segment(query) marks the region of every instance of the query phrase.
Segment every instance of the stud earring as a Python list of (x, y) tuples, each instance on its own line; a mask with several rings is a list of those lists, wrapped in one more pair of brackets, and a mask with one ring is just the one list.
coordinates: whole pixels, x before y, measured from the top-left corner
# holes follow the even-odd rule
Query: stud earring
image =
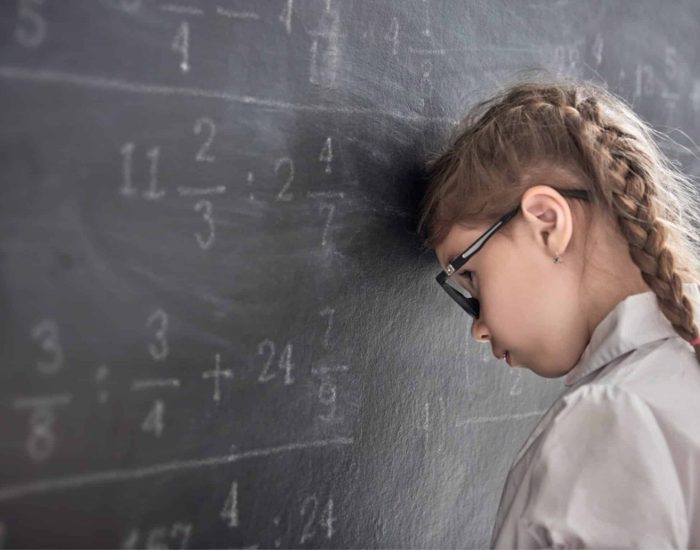
[(563, 262), (558, 254), (553, 260), (553, 263), (557, 264), (558, 263), (563, 263)]

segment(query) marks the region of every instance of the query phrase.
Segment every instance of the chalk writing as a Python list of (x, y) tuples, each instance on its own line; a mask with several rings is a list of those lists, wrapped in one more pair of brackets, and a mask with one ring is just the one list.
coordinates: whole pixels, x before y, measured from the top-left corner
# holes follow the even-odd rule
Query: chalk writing
[(222, 370), (220, 364), (220, 355), (218, 352), (215, 356), (215, 366), (214, 370), (207, 371), (202, 374), (202, 378), (205, 379), (213, 378), (214, 382), (214, 391), (212, 399), (216, 402), (220, 402), (220, 379), (222, 376), (226, 378), (233, 378), (233, 371), (229, 369)]
[(160, 437), (164, 428), (164, 418), (165, 406), (163, 400), (157, 399), (147, 415), (144, 419), (141, 425), (142, 432), (152, 432), (156, 437)]
[(41, 13), (41, 9), (44, 0), (19, 0), (17, 11), (17, 19), (14, 36), (18, 43), (24, 47), (33, 49), (39, 47), (45, 40), (47, 29), (46, 21)]
[(191, 524), (183, 522), (177, 522), (170, 525), (159, 525), (146, 530), (142, 534), (142, 529), (131, 529), (122, 543), (121, 548), (127, 549), (144, 548), (150, 549), (187, 548), (193, 529)]
[(42, 351), (48, 356), (37, 361), (36, 366), (38, 371), (44, 374), (54, 374), (60, 370), (63, 365), (64, 358), (63, 351), (59, 338), (58, 329), (56, 322), (50, 319), (43, 319), (32, 328), (31, 334), (32, 338), (40, 344)]
[[(273, 341), (266, 339), (258, 343), (258, 355), (264, 355), (267, 348), (268, 352), (267, 358), (263, 368), (258, 378), (258, 382), (265, 383), (276, 378), (276, 373), (270, 370), (275, 354), (275, 345)], [(278, 369), (285, 371), (284, 384), (289, 385), (294, 383), (294, 378), (292, 375), (292, 370), (294, 366), (292, 362), (292, 345), (289, 341), (280, 355), (278, 362)]]
[[(136, 196), (138, 192), (134, 185), (133, 178), (133, 160), (135, 145), (132, 141), (123, 145), (120, 150), (123, 159), (122, 166), (122, 184), (119, 190), (122, 195), (126, 197), (132, 197)], [(149, 162), (149, 176), (147, 188), (142, 194), (143, 198), (150, 200), (157, 200), (162, 198), (165, 194), (165, 189), (158, 189), (158, 165), (160, 154), (160, 148), (156, 146), (147, 151), (146, 156)]]
[(220, 514), (220, 515), (226, 522), (229, 527), (239, 527), (238, 502), (238, 485), (237, 481), (232, 482), (230, 490), (225, 501), (224, 506)]
[(215, 158), (209, 151), (216, 134), (216, 126), (213, 120), (207, 117), (201, 117), (196, 120), (193, 128), (195, 135), (204, 134), (205, 139), (195, 157), (198, 162), (213, 162)]
[(148, 352), (155, 361), (162, 361), (167, 358), (169, 351), (167, 338), (168, 322), (168, 316), (162, 309), (158, 309), (149, 315), (146, 324), (147, 327), (153, 327), (155, 330), (154, 335), (155, 343), (151, 342), (148, 345)]
[(276, 197), (276, 200), (281, 201), (291, 201), (294, 195), (288, 190), (294, 179), (294, 164), (291, 158), (285, 157), (277, 160), (275, 164), (275, 173), (278, 174), (284, 167), (288, 173), (282, 188)]
[(213, 245), (215, 237), (215, 226), (213, 216), (213, 207), (211, 201), (204, 199), (202, 199), (195, 203), (194, 208), (195, 212), (201, 212), (203, 220), (205, 221), (208, 227), (208, 235), (204, 239), (199, 232), (195, 232), (195, 237), (198, 244), (201, 249), (205, 250), (209, 249)]
[(171, 44), (171, 49), (181, 55), (180, 68), (185, 74), (190, 70), (189, 58), (190, 38), (189, 21), (182, 21), (180, 26)]
[(319, 500), (315, 494), (306, 497), (302, 503), (300, 514), (306, 520), (304, 524), (299, 543), (304, 544), (316, 536), (316, 530), (319, 526), (323, 529), (326, 539), (330, 540), (333, 536), (334, 532), (334, 524), (337, 519), (334, 514), (332, 496), (327, 501), (322, 507), (320, 516), (317, 521), (317, 515), (319, 511)]

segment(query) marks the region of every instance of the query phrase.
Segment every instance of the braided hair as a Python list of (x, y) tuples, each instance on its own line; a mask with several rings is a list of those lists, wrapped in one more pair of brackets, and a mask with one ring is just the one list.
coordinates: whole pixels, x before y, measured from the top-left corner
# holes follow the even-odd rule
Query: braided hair
[(700, 342), (692, 305), (683, 290), (683, 282), (700, 282), (700, 215), (696, 209), (697, 192), (693, 183), (662, 151), (657, 142), (669, 138), (641, 120), (623, 99), (594, 83), (546, 77), (512, 84), (471, 109), (459, 124), (445, 147), (429, 155), (426, 167), (429, 185), (422, 202), (418, 231), (425, 248), (434, 249), (445, 237), (454, 223), (492, 223), (506, 211), (518, 205), (523, 192), (542, 180), (532, 176), (545, 172), (551, 178), (558, 177), (557, 186), (561, 188), (586, 188), (591, 196), (590, 207), (574, 200), (571, 211), (587, 218), (592, 208), (607, 214), (627, 241), (630, 255), (646, 284), (655, 293), (659, 307), (679, 335), (694, 346), (696, 357), (700, 363)]

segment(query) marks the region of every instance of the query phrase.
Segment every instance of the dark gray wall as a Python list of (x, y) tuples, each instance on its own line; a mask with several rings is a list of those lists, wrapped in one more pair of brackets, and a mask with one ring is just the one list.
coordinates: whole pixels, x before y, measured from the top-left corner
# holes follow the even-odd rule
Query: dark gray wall
[(267, 547), (486, 547), (507, 467), (539, 417), (561, 390), (561, 380), (545, 380), (492, 359), (490, 348), (470, 342), (468, 321), (432, 280), (439, 268), (432, 254), (422, 254), (412, 233), (420, 190), (419, 165), (469, 105), (524, 68), (535, 67), (605, 82), (658, 128), (684, 130), (670, 154), (695, 174), (700, 100), (698, 3), (649, 1), (469, 2), (296, 0), (216, 2), (107, 0), (2, 2), (0, 20), (0, 542), (6, 546)]

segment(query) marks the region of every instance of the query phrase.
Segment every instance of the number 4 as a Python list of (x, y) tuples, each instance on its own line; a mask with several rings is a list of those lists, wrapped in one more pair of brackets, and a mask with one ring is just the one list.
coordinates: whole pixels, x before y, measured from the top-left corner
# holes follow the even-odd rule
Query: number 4
[(181, 54), (181, 60), (180, 67), (183, 72), (187, 73), (190, 69), (189, 60), (189, 38), (190, 34), (189, 29), (189, 24), (187, 21), (183, 21), (179, 29), (172, 42), (171, 47), (172, 50)]
[(164, 404), (162, 400), (156, 400), (153, 407), (142, 423), (141, 428), (144, 432), (152, 431), (157, 438), (161, 436), (164, 426), (163, 420), (164, 410)]
[(331, 164), (333, 157), (332, 142), (331, 137), (328, 137), (325, 142), (320, 154), (318, 160), (326, 163), (325, 173), (329, 174), (332, 173), (332, 169)]
[(233, 481), (231, 488), (220, 515), (227, 523), (229, 527), (239, 527), (238, 510), (238, 492), (237, 481)]

